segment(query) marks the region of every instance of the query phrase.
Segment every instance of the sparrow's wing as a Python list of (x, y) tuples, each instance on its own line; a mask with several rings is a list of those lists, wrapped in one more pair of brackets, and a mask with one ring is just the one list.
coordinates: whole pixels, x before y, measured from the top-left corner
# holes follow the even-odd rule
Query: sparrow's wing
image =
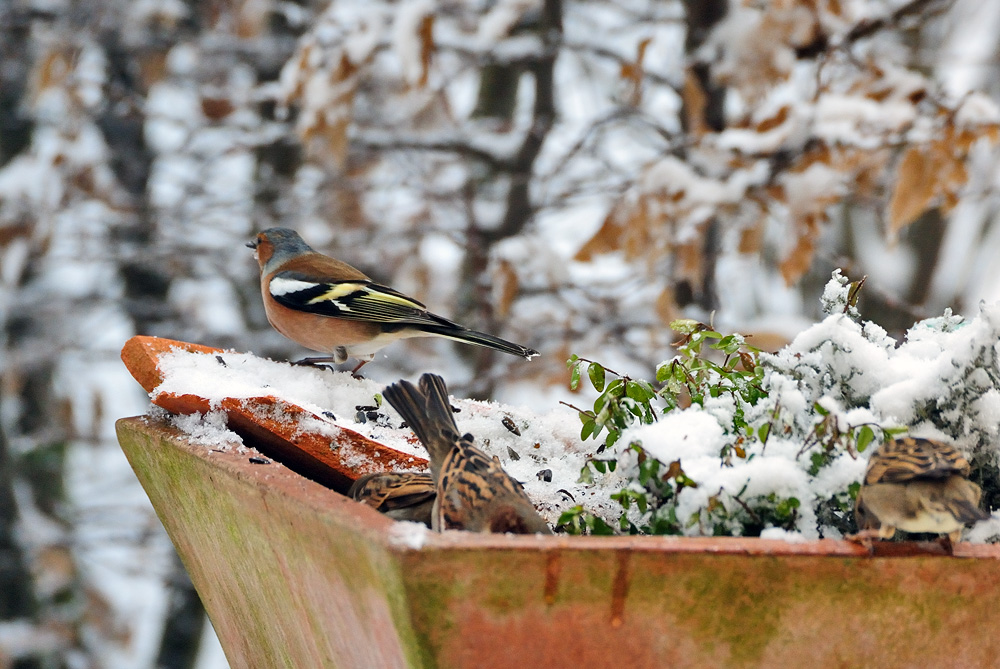
[(539, 515), (520, 484), (506, 473), (497, 460), (489, 457), (473, 445), (471, 435), (464, 435), (443, 463), (438, 486), (439, 502), (437, 511), (439, 527), (477, 531), (550, 534), (551, 530)]
[(884, 483), (899, 483), (921, 479), (941, 479), (953, 475), (968, 476), (970, 469), (970, 464), (953, 446), (932, 440), (907, 437), (894, 440), (884, 444), (871, 456), (864, 479), (865, 484)]
[(383, 512), (418, 505), (433, 499), (436, 493), (432, 478), (428, 473), (405, 472), (388, 472), (369, 474), (358, 479), (349, 492), (349, 496), (358, 501), (364, 502)]

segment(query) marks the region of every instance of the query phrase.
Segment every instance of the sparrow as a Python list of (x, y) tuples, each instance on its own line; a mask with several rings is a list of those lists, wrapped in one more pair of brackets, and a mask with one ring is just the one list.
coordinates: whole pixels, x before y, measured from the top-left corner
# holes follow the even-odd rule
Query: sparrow
[(970, 464), (953, 446), (928, 439), (905, 437), (888, 442), (872, 454), (855, 502), (855, 517), (859, 532), (846, 538), (870, 545), (871, 539), (890, 539), (896, 530), (944, 534), (950, 543), (958, 542), (964, 525), (989, 518), (990, 514), (979, 508), (981, 488), (968, 479)]
[(349, 497), (370, 506), (395, 520), (420, 522), (430, 527), (432, 509), (436, 495), (434, 483), (430, 474), (419, 472), (380, 472), (365, 475), (356, 480), (348, 492)]
[(537, 512), (520, 484), (508, 475), (499, 462), (476, 448), (472, 434), (461, 434), (455, 422), (445, 381), (435, 374), (424, 374), (419, 381), (419, 389), (407, 381), (402, 380), (385, 388), (382, 395), (410, 426), (429, 454), (431, 476), (435, 483), (436, 495), (432, 511), (431, 526), (434, 530), (457, 529), (479, 532), (498, 532), (551, 534), (551, 530)]
[(316, 252), (293, 230), (286, 228), (270, 228), (259, 233), (247, 246), (254, 249), (260, 267), (261, 291), (268, 321), (283, 335), (308, 349), (329, 354), (324, 357), (305, 358), (297, 364), (341, 363), (352, 357), (360, 361), (353, 374), (374, 357), (375, 352), (398, 339), (425, 336), (436, 336), (493, 349), (530, 360), (538, 355), (537, 351), (482, 332), (469, 329), (428, 311), (423, 304), (393, 289), (374, 282), (362, 272), (343, 262)]

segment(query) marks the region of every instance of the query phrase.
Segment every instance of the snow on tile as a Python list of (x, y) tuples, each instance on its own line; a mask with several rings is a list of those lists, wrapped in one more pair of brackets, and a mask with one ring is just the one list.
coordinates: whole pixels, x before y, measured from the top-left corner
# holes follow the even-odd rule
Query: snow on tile
[[(289, 365), (241, 353), (203, 354), (177, 350), (161, 356), (159, 366), (164, 380), (151, 394), (152, 398), (163, 393), (197, 393), (215, 406), (224, 398), (247, 399), (271, 395), (303, 408), (315, 415), (300, 418), (296, 428), (333, 436), (344, 427), (403, 453), (427, 458), (425, 449), (412, 441), (412, 430), (401, 428), (402, 418), (385, 402), (375, 411), (375, 418), (369, 418), (367, 408), (374, 406), (385, 385), (366, 379), (354, 379), (349, 373)], [(615, 504), (607, 496), (623, 484), (613, 479), (602, 486), (580, 484), (578, 480), (588, 454), (596, 449), (597, 443), (581, 444), (578, 439), (580, 423), (574, 412), (564, 407), (543, 415), (525, 408), (465, 399), (452, 399), (460, 431), (474, 434), (477, 446), (491, 456), (496, 455), (509, 474), (522, 483), (544, 517), (553, 524), (562, 512), (578, 503), (609, 520), (615, 519)], [(225, 428), (222, 412), (213, 412), (173, 420), (187, 435), (212, 447), (232, 447), (234, 435)], [(352, 465), (366, 464), (367, 455), (359, 454)], [(268, 418), (275, 419), (274, 407), (262, 408)]]

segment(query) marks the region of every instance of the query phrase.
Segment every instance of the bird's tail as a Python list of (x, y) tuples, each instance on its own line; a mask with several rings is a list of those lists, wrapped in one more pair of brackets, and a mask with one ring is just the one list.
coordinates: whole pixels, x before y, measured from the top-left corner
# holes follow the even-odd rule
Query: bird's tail
[(435, 480), (441, 463), (454, 446), (460, 436), (448, 398), (447, 386), (441, 377), (433, 374), (424, 374), (420, 380), (420, 389), (404, 379), (383, 389), (383, 396), (389, 403), (404, 419), (428, 451)]
[(964, 523), (970, 523), (988, 519), (993, 516), (979, 507), (981, 496), (981, 489), (975, 482), (955, 476), (949, 481), (951, 490), (956, 491), (951, 494), (946, 494), (945, 504), (948, 510), (955, 518)]
[(462, 342), (489, 348), (530, 360), (539, 355), (538, 351), (503, 339), (489, 334), (464, 328), (460, 326), (425, 326), (420, 329), (427, 333)]

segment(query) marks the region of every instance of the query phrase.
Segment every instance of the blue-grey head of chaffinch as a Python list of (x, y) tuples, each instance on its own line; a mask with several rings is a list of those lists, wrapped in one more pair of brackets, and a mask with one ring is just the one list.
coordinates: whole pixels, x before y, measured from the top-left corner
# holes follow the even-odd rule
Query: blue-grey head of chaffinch
[(261, 269), (261, 290), (267, 316), (272, 326), (285, 336), (308, 349), (324, 353), (326, 357), (305, 359), (308, 363), (327, 362), (341, 363), (351, 357), (360, 361), (354, 372), (373, 358), (376, 351), (399, 339), (423, 336), (437, 336), (493, 349), (528, 359), (538, 355), (537, 351), (482, 332), (471, 330), (428, 311), (423, 304), (393, 289), (376, 283), (363, 273), (343, 262), (316, 252), (293, 230), (286, 228), (271, 228), (261, 232), (247, 246), (254, 249)]

